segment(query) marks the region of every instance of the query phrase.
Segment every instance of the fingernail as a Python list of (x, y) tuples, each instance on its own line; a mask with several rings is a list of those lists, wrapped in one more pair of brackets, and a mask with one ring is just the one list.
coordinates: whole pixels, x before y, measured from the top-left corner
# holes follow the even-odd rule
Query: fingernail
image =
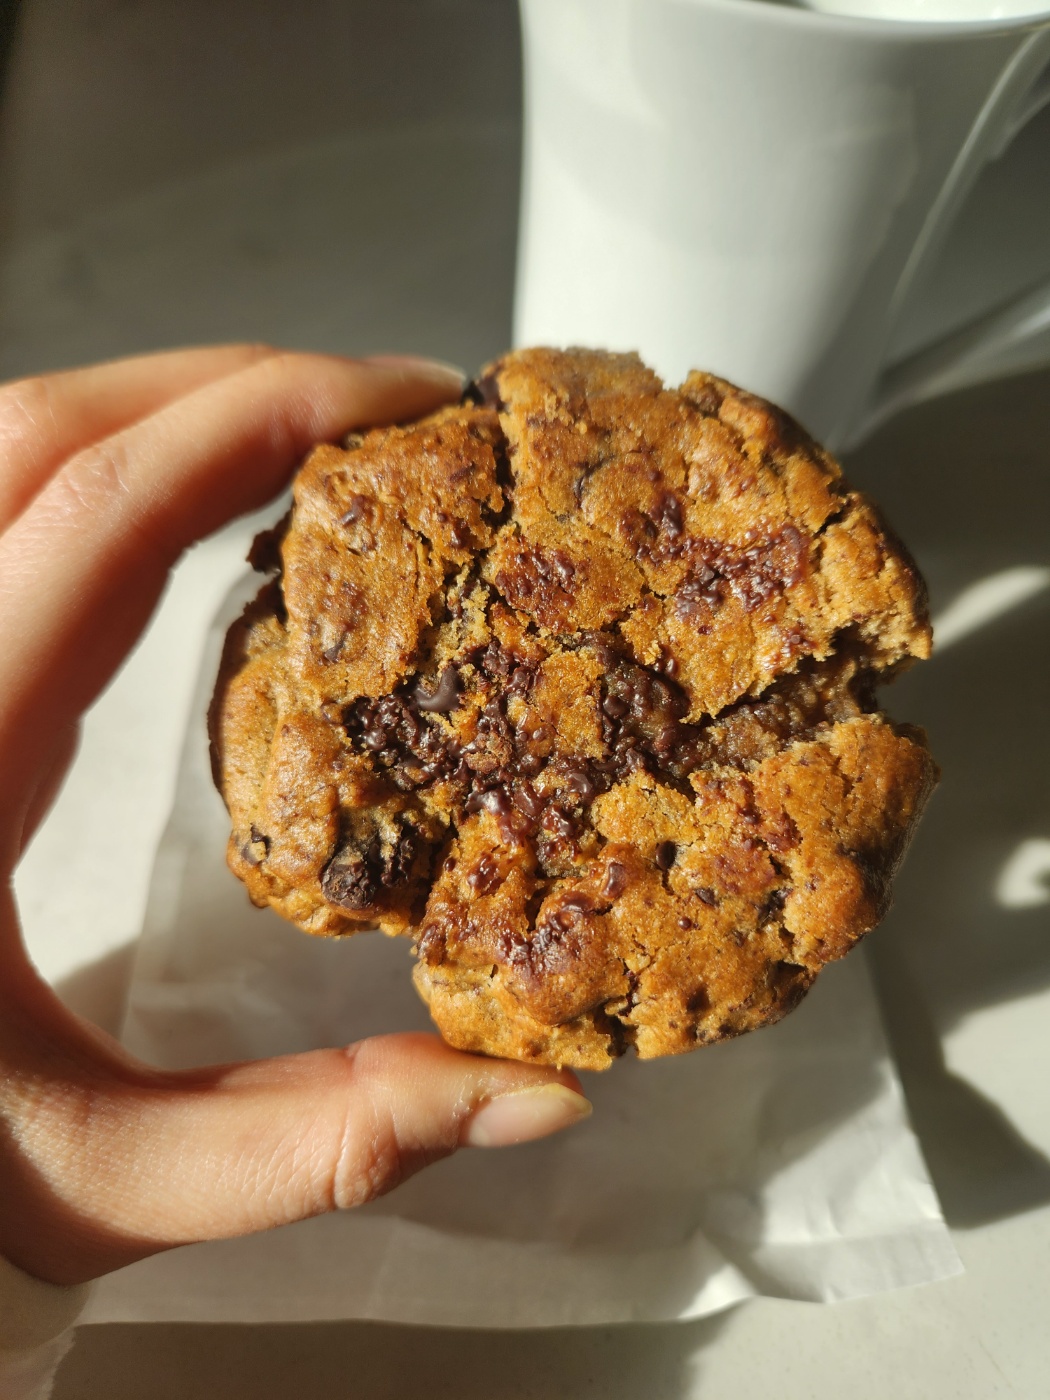
[(469, 1118), (463, 1138), (464, 1145), (474, 1147), (501, 1147), (539, 1139), (589, 1117), (593, 1111), (591, 1103), (582, 1095), (561, 1084), (555, 1083), (502, 1095), (487, 1101)]
[(385, 367), (401, 367), (414, 373), (438, 380), (451, 380), (461, 387), (467, 383), (469, 376), (465, 370), (458, 366), (442, 361), (426, 357), (407, 355), (379, 354), (368, 357), (370, 362)]

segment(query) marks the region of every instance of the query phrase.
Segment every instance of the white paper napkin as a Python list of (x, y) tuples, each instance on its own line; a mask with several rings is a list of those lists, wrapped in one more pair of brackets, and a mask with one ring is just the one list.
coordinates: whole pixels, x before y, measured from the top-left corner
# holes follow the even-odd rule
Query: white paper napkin
[[(758, 1294), (827, 1302), (937, 1280), (960, 1270), (906, 1113), (861, 954), (829, 969), (800, 1008), (777, 1027), (673, 1060), (641, 1063), (627, 1058), (602, 1075), (585, 1076), (595, 1116), (568, 1134), (511, 1151), (460, 1153), (364, 1208), (244, 1240), (196, 1246), (146, 1260), (100, 1282), (86, 1321), (276, 1322), (357, 1318), (452, 1326), (528, 1327), (694, 1318)], [(178, 1067), (341, 1044), (372, 1033), (427, 1027), (427, 1017), (410, 984), (411, 945), (375, 933), (333, 942), (308, 938), (270, 912), (255, 910), (224, 864), (227, 816), (210, 780), (203, 719), (225, 629), (258, 583), (247, 578), (231, 593), (213, 627), (182, 761), (174, 809), (160, 847), (128, 1007), (125, 1041), (134, 1052), (158, 1065)]]

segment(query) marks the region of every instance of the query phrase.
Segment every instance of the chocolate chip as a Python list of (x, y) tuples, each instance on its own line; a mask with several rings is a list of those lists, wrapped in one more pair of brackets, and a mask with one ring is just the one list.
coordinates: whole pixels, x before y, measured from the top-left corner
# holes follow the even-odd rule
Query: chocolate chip
[(627, 885), (627, 868), (620, 862), (613, 860), (607, 864), (605, 878), (602, 888), (605, 895), (612, 899), (616, 899), (621, 896)]
[(766, 897), (759, 915), (760, 924), (772, 919), (776, 919), (782, 912), (785, 906), (787, 891), (779, 888), (770, 892)]
[(685, 1006), (687, 1011), (693, 1014), (698, 1014), (708, 1010), (711, 1004), (707, 990), (703, 985), (699, 985), (685, 998)]
[(462, 757), (458, 744), (436, 725), (419, 714), (417, 702), (403, 693), (385, 696), (377, 700), (362, 699), (344, 710), (343, 723), (352, 747), (371, 755), (381, 768), (387, 770), (394, 784), (405, 792), (441, 779), (456, 779), (462, 764)]
[(472, 404), (479, 407), (498, 408), (502, 407), (497, 384), (494, 375), (489, 374), (470, 380), (464, 388), (461, 401), (466, 404)]
[(569, 557), (559, 550), (550, 550), (549, 555), (549, 565), (551, 573), (563, 589), (568, 589), (575, 577), (576, 567)]
[(375, 870), (359, 850), (350, 849), (337, 852), (323, 870), (320, 883), (325, 899), (330, 903), (354, 912), (360, 912), (373, 906), (379, 894), (379, 886)]
[(268, 837), (259, 832), (258, 828), (253, 823), (250, 827), (250, 840), (243, 845), (241, 851), (242, 857), (253, 866), (257, 866), (263, 862), (269, 854), (270, 848), (270, 841)]
[(421, 957), (427, 964), (432, 966), (441, 962), (445, 949), (445, 939), (441, 926), (436, 923), (429, 923), (422, 929), (418, 943), (418, 950)]
[(339, 524), (344, 527), (352, 525), (371, 514), (373, 503), (366, 497), (360, 494), (355, 494), (350, 497), (347, 509), (339, 519)]
[(673, 600), (676, 614), (681, 621), (693, 621), (700, 615), (714, 610), (721, 601), (723, 579), (707, 563), (700, 563), (683, 581), (676, 589)]
[(665, 872), (671, 869), (677, 858), (677, 847), (673, 841), (664, 841), (657, 845), (655, 853), (655, 863), (660, 870)]
[(609, 748), (609, 762), (614, 778), (621, 778), (639, 769), (647, 768), (676, 780), (683, 779), (704, 761), (708, 751), (704, 743), (704, 727), (684, 723), (682, 718), (689, 708), (688, 696), (674, 680), (654, 669), (644, 668), (625, 658), (619, 658), (602, 681), (605, 693), (602, 700), (603, 736)]
[(514, 659), (510, 653), (497, 642), (493, 640), (482, 649), (477, 663), (482, 671), (489, 677), (505, 681), (510, 674), (514, 667)]
[(327, 662), (333, 663), (337, 660), (342, 651), (348, 636), (348, 629), (343, 629), (340, 634), (334, 642), (323, 650), (321, 654)]
[(679, 669), (679, 664), (675, 657), (664, 647), (662, 647), (660, 658), (656, 665), (656, 669), (661, 673), (671, 679), (673, 679), (678, 675)]
[(679, 727), (672, 724), (663, 724), (657, 731), (652, 742), (653, 751), (661, 758), (665, 759), (674, 751), (679, 734)]
[(534, 672), (532, 668), (518, 665), (514, 668), (507, 683), (507, 692), (510, 694), (525, 695), (530, 688), (534, 677)]
[(785, 961), (777, 964), (772, 969), (770, 975), (770, 983), (778, 998), (782, 1007), (787, 1010), (793, 1009), (802, 999), (808, 988), (808, 981), (806, 969), (799, 965)]
[(450, 542), (455, 549), (466, 549), (474, 543), (469, 527), (466, 522), (460, 519), (450, 517), (447, 512), (440, 510), (436, 513), (436, 518), (447, 530)]
[(406, 882), (411, 875), (420, 847), (419, 834), (407, 824), (402, 824), (393, 843), (382, 857), (379, 869), (380, 883), (387, 888), (393, 888)]

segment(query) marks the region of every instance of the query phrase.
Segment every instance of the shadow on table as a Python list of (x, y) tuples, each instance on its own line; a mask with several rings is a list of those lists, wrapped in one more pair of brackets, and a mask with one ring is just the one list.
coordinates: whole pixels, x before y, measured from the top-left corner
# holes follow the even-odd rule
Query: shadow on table
[[(867, 946), (913, 1118), (950, 1224), (967, 1227), (1023, 1212), (1050, 1201), (1050, 1165), (998, 1108), (946, 1067), (942, 1038), (972, 1013), (1043, 990), (1050, 984), (1050, 906), (1035, 889), (1030, 907), (1010, 907), (996, 891), (1006, 862), (1025, 840), (1050, 837), (1050, 591), (1043, 590), (908, 673), (886, 695), (892, 712), (924, 725), (944, 774), (899, 881), (895, 911)], [(930, 584), (934, 617), (967, 587), (1009, 569), (1050, 564), (1050, 375), (1042, 372), (990, 385), (918, 407), (891, 423), (846, 464), (854, 482), (875, 495), (913, 550)]]
[(428, 1400), (632, 1400), (676, 1400), (693, 1393), (701, 1369), (696, 1356), (719, 1335), (726, 1322), (726, 1314), (688, 1324), (506, 1332), (416, 1328), (360, 1323), (277, 1326), (101, 1326), (82, 1329), (54, 1391), (54, 1400), (92, 1400), (117, 1396), (126, 1400), (230, 1400), (261, 1396), (301, 1396), (305, 1400), (412, 1400), (425, 1394)]

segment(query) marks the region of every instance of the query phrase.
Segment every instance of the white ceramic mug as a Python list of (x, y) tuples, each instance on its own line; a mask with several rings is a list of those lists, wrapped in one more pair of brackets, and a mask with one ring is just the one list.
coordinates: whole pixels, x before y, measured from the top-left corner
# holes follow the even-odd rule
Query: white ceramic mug
[[(1050, 286), (1038, 287), (900, 364), (886, 363), (891, 338), (981, 170), (1050, 97), (1050, 15), (969, 22), (922, 22), (848, 17), (750, 0), (521, 0), (525, 61), (525, 146), (515, 342), (635, 348), (672, 383), (693, 367), (709, 369), (774, 399), (834, 446), (849, 445), (891, 409), (1019, 363), (1018, 345), (1050, 322)], [(974, 277), (994, 250), (974, 249)]]

